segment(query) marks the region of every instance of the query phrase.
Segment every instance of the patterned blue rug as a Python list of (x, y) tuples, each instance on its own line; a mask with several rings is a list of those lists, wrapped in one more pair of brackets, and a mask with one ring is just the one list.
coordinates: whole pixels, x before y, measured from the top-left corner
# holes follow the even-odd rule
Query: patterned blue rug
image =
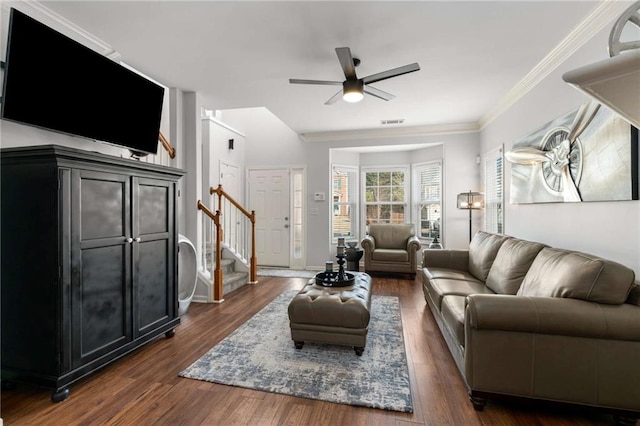
[(408, 369), (403, 336), (399, 302), (398, 298), (389, 296), (373, 296), (369, 329), (365, 351), (361, 357), (356, 356), (352, 347), (306, 342), (302, 350), (296, 350), (291, 339), (287, 306), (298, 291), (287, 291), (279, 296), (179, 375), (183, 377), (318, 400), (405, 412), (413, 412)]

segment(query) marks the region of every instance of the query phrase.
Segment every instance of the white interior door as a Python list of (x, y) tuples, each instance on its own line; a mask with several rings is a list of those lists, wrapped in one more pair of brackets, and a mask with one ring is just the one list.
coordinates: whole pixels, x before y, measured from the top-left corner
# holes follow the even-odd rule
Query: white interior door
[[(243, 203), (240, 192), (240, 182), (239, 167), (232, 164), (220, 161), (220, 182), (224, 191), (242, 205)], [(224, 241), (231, 247), (235, 249), (238, 243), (237, 239), (240, 233), (239, 228), (243, 222), (243, 217), (238, 217), (239, 213), (236, 209), (231, 209), (229, 201), (223, 201), (225, 210), (222, 215), (224, 234)]]
[(288, 170), (250, 170), (249, 175), (249, 200), (250, 210), (254, 210), (256, 214), (256, 254), (258, 264), (264, 266), (272, 266), (289, 267), (290, 263), (290, 182)]

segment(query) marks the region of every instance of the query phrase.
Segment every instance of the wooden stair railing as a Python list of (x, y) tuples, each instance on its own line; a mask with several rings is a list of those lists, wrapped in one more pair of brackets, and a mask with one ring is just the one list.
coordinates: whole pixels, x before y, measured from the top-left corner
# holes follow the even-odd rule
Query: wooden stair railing
[[(218, 208), (222, 209), (222, 198), (224, 197), (246, 217), (248, 218), (251, 224), (251, 246), (250, 269), (250, 281), (253, 283), (257, 282), (257, 260), (255, 248), (256, 247), (255, 230), (255, 224), (256, 220), (255, 211), (249, 212), (227, 193), (223, 189), (221, 184), (216, 188), (210, 187), (209, 193), (218, 195)], [(216, 247), (216, 251), (218, 251), (218, 247)]]
[(222, 235), (220, 221), (221, 212), (218, 209), (215, 214), (198, 200), (197, 203), (197, 208), (203, 212), (214, 221), (216, 232), (215, 231), (216, 239), (216, 247), (215, 254), (216, 258), (215, 263), (215, 268), (213, 274), (213, 278), (214, 302), (223, 302), (223, 282), (221, 265), (222, 261), (221, 252)]
[(176, 150), (169, 142), (164, 135), (160, 131), (158, 138), (158, 139), (161, 143), (163, 147), (167, 152), (170, 158), (174, 159), (176, 154)]

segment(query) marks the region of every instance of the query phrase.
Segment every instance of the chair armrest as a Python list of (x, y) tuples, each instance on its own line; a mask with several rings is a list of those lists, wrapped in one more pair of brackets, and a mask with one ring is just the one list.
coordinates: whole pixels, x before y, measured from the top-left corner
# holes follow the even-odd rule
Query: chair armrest
[(361, 247), (366, 251), (372, 252), (375, 248), (375, 239), (374, 237), (370, 235), (366, 235), (361, 242)]
[(629, 304), (615, 305), (600, 304), (576, 299), (548, 297), (530, 297), (507, 295), (493, 295), (476, 294), (466, 297), (465, 326), (478, 330), (495, 330), (603, 339), (635, 341), (640, 341), (640, 307)]
[(423, 254), (422, 267), (442, 268), (458, 270), (468, 272), (469, 254), (468, 250), (460, 250), (424, 249)]
[(413, 236), (408, 239), (407, 244), (407, 251), (410, 253), (415, 253), (419, 250), (420, 250), (422, 246), (420, 241), (418, 237), (414, 236)]

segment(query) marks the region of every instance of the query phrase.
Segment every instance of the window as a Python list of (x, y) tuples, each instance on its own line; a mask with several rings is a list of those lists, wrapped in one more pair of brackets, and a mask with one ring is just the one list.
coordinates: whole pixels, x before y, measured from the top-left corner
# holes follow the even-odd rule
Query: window
[(437, 237), (442, 241), (442, 221), (441, 223), (442, 211), (441, 197), (442, 191), (442, 167), (441, 162), (434, 162), (414, 166), (414, 198), (416, 206), (416, 235), (420, 238), (432, 239)]
[(484, 176), (485, 198), (484, 230), (488, 232), (504, 234), (503, 200), (503, 153), (502, 146), (484, 155)]
[(357, 209), (356, 205), (357, 199), (357, 168), (353, 168), (344, 166), (334, 166), (332, 174), (332, 201), (333, 205), (332, 210), (332, 237), (334, 240), (340, 237), (357, 238)]
[(303, 208), (304, 184), (304, 169), (292, 169), (291, 171), (293, 179), (292, 178), (293, 188), (293, 215), (291, 223), (292, 227), (293, 252), (292, 255), (293, 259), (302, 259), (304, 246), (303, 243)]
[(364, 200), (366, 224), (375, 223), (404, 223), (409, 220), (409, 216), (405, 216), (405, 208), (407, 201), (407, 189), (409, 184), (406, 169), (402, 168), (367, 170), (363, 171), (365, 200)]

